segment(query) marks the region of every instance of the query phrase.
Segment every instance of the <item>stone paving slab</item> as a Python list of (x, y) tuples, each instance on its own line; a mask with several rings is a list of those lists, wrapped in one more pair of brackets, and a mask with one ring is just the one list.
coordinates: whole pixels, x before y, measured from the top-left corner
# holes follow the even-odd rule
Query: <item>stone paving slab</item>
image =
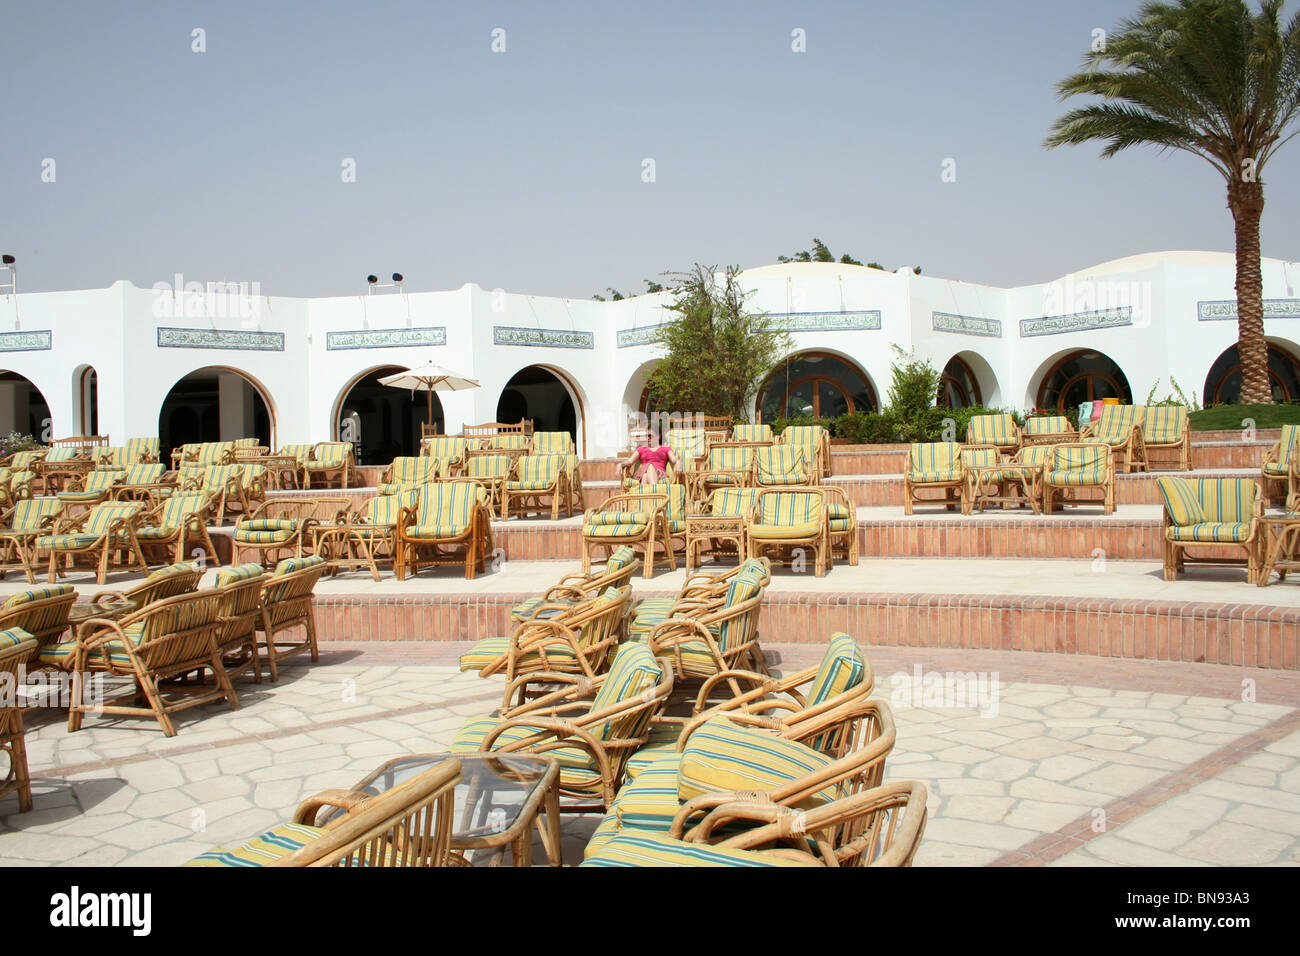
[[(1067, 661), (1048, 655), (883, 647), (871, 652), (879, 696), (892, 702), (899, 740), (887, 764), (888, 779), (920, 779), (930, 790), (930, 821), (916, 865), (1040, 864), (1161, 865), (1292, 864), (1300, 860), (1300, 684), (1294, 675), (1206, 665)], [(178, 737), (165, 739), (151, 719), (88, 720), (85, 730), (69, 735), (59, 712), (32, 711), (27, 733), (37, 809), (19, 815), (14, 795), (0, 799), (0, 863), (7, 865), (175, 865), (218, 843), (244, 839), (290, 816), (298, 801), (322, 789), (349, 785), (391, 757), (445, 747), (465, 718), (487, 713), (499, 703), (500, 682), (457, 672), (453, 656), (466, 645), (333, 646), (315, 667), (299, 658), (286, 666), (279, 685), (239, 683), (242, 710), (200, 707), (180, 715)], [(775, 644), (769, 653), (778, 673), (816, 661), (818, 647)], [(566, 860), (576, 863), (595, 818), (565, 820)], [(954, 691), (926, 693), (926, 674), (959, 674), (970, 692), (961, 700)], [(1117, 818), (1095, 833), (1085, 826), (1100, 814)], [(1242, 674), (1253, 680), (1254, 700), (1243, 700)]]

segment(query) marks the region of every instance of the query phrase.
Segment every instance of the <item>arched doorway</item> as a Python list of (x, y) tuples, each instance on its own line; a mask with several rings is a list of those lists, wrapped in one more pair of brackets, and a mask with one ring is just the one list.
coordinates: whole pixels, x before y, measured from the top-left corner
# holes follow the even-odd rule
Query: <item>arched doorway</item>
[[(1214, 404), (1235, 404), (1239, 401), (1241, 386), (1241, 365), (1237, 346), (1233, 345), (1221, 354), (1211, 367), (1206, 377), (1202, 402), (1207, 406)], [(1289, 350), (1269, 341), (1267, 349), (1268, 371), (1273, 400), (1278, 403), (1300, 400), (1300, 364)]]
[(564, 431), (573, 436), (575, 443), (579, 443), (580, 398), (566, 378), (546, 367), (535, 365), (520, 370), (505, 384), (498, 401), (495, 420), (505, 423), (514, 423), (526, 419), (533, 419), (535, 431)]
[(98, 435), (98, 413), (97, 372), (92, 366), (84, 365), (78, 368), (74, 374), (74, 390), (78, 400), (75, 407), (76, 420), (73, 427), (73, 433), (80, 435)]
[(1063, 414), (1085, 402), (1117, 397), (1122, 404), (1132, 404), (1132, 394), (1126, 376), (1115, 362), (1103, 353), (1082, 350), (1067, 353), (1052, 364), (1042, 378), (1037, 393), (1036, 408), (1050, 410)]
[(757, 410), (763, 422), (775, 419), (802, 417), (829, 418), (855, 411), (876, 411), (877, 403), (875, 389), (864, 371), (846, 359), (829, 352), (811, 351), (789, 356), (784, 363), (772, 372), (759, 390)]
[(169, 461), (172, 448), (188, 443), (231, 440), (256, 436), (258, 443), (274, 449), (275, 427), (272, 403), (263, 386), (238, 370), (222, 367), (205, 367), (187, 374), (170, 389), (161, 406), (158, 426), (162, 461)]
[(7, 435), (13, 432), (31, 436), (37, 440), (46, 443), (55, 436), (48, 402), (32, 381), (19, 373), (10, 371), (0, 371), (0, 434)]
[(978, 379), (970, 365), (959, 355), (955, 355), (945, 366), (941, 375), (937, 402), (939, 406), (954, 409), (964, 408), (972, 406), (983, 406), (984, 400)]
[[(405, 370), (404, 366), (385, 366), (368, 371), (353, 379), (342, 391), (332, 419), (333, 434), (336, 439), (353, 441), (358, 465), (386, 465), (399, 456), (418, 456), (422, 429), (428, 414), (429, 397), (426, 392), (395, 388), (378, 383), (380, 378)], [(439, 396), (435, 391), (432, 397), (433, 422), (439, 433), (445, 433), (445, 416)]]

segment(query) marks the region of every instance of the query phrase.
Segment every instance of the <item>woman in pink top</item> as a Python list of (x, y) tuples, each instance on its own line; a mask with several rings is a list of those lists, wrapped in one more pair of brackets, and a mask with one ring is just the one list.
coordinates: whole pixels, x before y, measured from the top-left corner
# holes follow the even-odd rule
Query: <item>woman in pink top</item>
[(667, 479), (668, 465), (679, 468), (679, 460), (671, 448), (666, 445), (651, 448), (647, 439), (641, 439), (628, 457), (620, 462), (620, 472), (630, 475), (635, 481), (646, 484), (653, 484)]

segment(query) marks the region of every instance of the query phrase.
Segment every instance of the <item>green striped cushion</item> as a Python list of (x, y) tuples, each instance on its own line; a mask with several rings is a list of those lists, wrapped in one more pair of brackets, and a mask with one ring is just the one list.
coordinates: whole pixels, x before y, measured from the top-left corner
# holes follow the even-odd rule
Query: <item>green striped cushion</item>
[(826, 432), (823, 426), (817, 425), (810, 426), (790, 426), (783, 430), (781, 440), (783, 444), (801, 449), (805, 461), (811, 462), (816, 460), (820, 445)]
[[(655, 687), (663, 677), (658, 663), (644, 644), (629, 643), (620, 647), (615, 655), (613, 663), (591, 705), (592, 712), (633, 699)], [(649, 714), (631, 716), (619, 715), (588, 729), (599, 740), (635, 736), (638, 728), (632, 724), (647, 725), (650, 718)]]
[(198, 569), (195, 563), (187, 561), (183, 561), (174, 563), (158, 569), (150, 573), (145, 579), (146, 582), (157, 581), (176, 573), (187, 572), (192, 572)]
[(314, 458), (303, 463), (306, 469), (312, 471), (334, 470), (343, 467), (352, 451), (352, 443), (329, 443), (316, 446), (313, 450)]
[(641, 746), (628, 761), (626, 769), (629, 780), (634, 779), (656, 759), (666, 754), (675, 753), (677, 741), (684, 725), (671, 723), (658, 723), (651, 726), (648, 742)]
[(731, 471), (749, 471), (754, 455), (753, 447), (722, 447), (711, 449), (709, 453), (708, 468), (712, 470)]
[(619, 830), (634, 829), (667, 832), (680, 806), (678, 795), (678, 778), (681, 756), (673, 750), (651, 760), (631, 781), (621, 788), (610, 808), (610, 815), (617, 818)]
[(721, 488), (714, 492), (712, 499), (711, 513), (718, 516), (747, 517), (753, 510), (758, 494), (758, 489), (750, 488), (739, 489)]
[(241, 565), (226, 568), (219, 571), (216, 576), (216, 586), (221, 587), (237, 582), (257, 577), (265, 573), (264, 567), (257, 563), (246, 563)]
[(819, 519), (814, 521), (791, 524), (781, 524), (757, 523), (750, 525), (748, 531), (751, 537), (758, 539), (795, 540), (809, 539), (817, 536), (821, 530), (822, 525)]
[(619, 571), (625, 568), (635, 560), (636, 552), (632, 547), (624, 545), (612, 550), (605, 566), (605, 572), (614, 572)]
[(1254, 507), (1259, 494), (1259, 485), (1252, 479), (1197, 479), (1198, 496), (1207, 520), (1232, 523), (1250, 521), (1254, 513)]
[(1100, 441), (1110, 445), (1122, 444), (1128, 440), (1136, 420), (1136, 407), (1129, 405), (1103, 405), (1101, 415), (1093, 428), (1092, 440)]
[[(832, 762), (831, 758), (797, 742), (781, 738), (772, 733), (742, 726), (723, 716), (709, 719), (692, 733), (682, 753), (678, 776), (678, 798), (682, 803), (705, 793), (744, 791), (765, 792), (823, 769)], [(838, 796), (835, 786), (828, 786), (801, 804), (806, 807), (832, 801)]]
[(856, 641), (846, 633), (835, 633), (828, 644), (815, 678), (806, 698), (808, 707), (814, 707), (860, 685), (866, 672), (866, 660)]
[(300, 824), (285, 823), (273, 828), (234, 848), (215, 847), (185, 863), (186, 867), (256, 867), (265, 866), (289, 855), (323, 835), (326, 831), (321, 828)]
[(915, 474), (949, 474), (960, 475), (961, 469), (960, 445), (954, 442), (932, 442), (930, 443), (912, 443), (909, 447), (909, 470), (915, 478)]
[(99, 505), (92, 510), (82, 528), (82, 533), (96, 537), (104, 535), (113, 522), (131, 516), (140, 509), (140, 505), (136, 503), (114, 503)]
[(1171, 526), (1166, 529), (1166, 535), (1170, 540), (1186, 542), (1221, 543), (1243, 543), (1249, 538), (1251, 525), (1247, 523), (1219, 522), (1202, 522), (1185, 526)]
[(629, 640), (644, 642), (653, 629), (667, 619), (677, 602), (676, 597), (666, 597), (662, 598), (647, 598), (640, 602), (634, 612), (633, 619), (629, 629)]
[(1295, 453), (1300, 441), (1300, 425), (1292, 424), (1286, 424), (1281, 427), (1277, 459), (1277, 464), (1280, 470), (1276, 473), (1283, 474), (1287, 473), (1290, 460)]
[(1173, 444), (1181, 440), (1187, 424), (1187, 408), (1181, 405), (1167, 405), (1163, 406), (1145, 406), (1142, 414), (1144, 441), (1149, 444)]
[(734, 441), (755, 442), (769, 442), (773, 440), (773, 434), (771, 426), (766, 424), (738, 424), (733, 426), (732, 433)]
[(41, 526), (44, 519), (61, 513), (63, 509), (63, 503), (54, 498), (36, 498), (16, 502), (12, 516), (12, 530), (38, 530)]
[(829, 530), (833, 533), (840, 533), (849, 531), (852, 527), (853, 514), (850, 506), (842, 503), (831, 503), (826, 506)]
[(36, 587), (13, 594), (4, 602), (2, 609), (7, 610), (32, 602), (65, 595), (76, 591), (72, 585), (64, 584), (56, 584)]
[(1018, 463), (1031, 466), (1042, 467), (1053, 453), (1053, 445), (1037, 445), (1035, 446), (1028, 446), (1020, 450), (1015, 459)]
[(532, 446), (532, 452), (534, 456), (558, 454), (565, 455), (573, 453), (575, 449), (573, 438), (568, 432), (538, 432), (533, 435)]
[(985, 467), (999, 464), (999, 451), (995, 448), (970, 448), (962, 450), (961, 455), (962, 462), (965, 467)]
[(441, 521), (432, 523), (415, 525), (407, 529), (405, 533), (407, 537), (421, 539), (449, 539), (462, 537), (468, 533), (471, 527), (469, 520), (462, 523), (449, 521)]
[(1158, 477), (1157, 483), (1172, 525), (1183, 526), (1197, 524), (1205, 521), (1206, 517), (1197, 493), (1196, 485), (1186, 479), (1178, 477)]
[(1047, 472), (1046, 479), (1050, 484), (1058, 486), (1097, 486), (1106, 484), (1108, 474), (1104, 465), (1085, 469), (1055, 470)]
[(814, 860), (798, 861), (763, 853), (687, 842), (674, 839), (663, 833), (630, 830), (623, 832), (603, 844), (597, 853), (585, 859), (580, 865), (586, 867), (816, 867), (821, 865)]
[(383, 525), (391, 525), (397, 522), (400, 512), (404, 508), (414, 507), (418, 499), (418, 494), (413, 492), (406, 492), (401, 494), (383, 495), (368, 500), (362, 510), (365, 521), (372, 524)]
[(237, 527), (244, 531), (283, 531), (292, 532), (297, 529), (298, 521), (291, 519), (272, 519), (262, 518), (260, 519), (249, 519), (238, 522)]
[(304, 557), (287, 558), (280, 561), (273, 572), (277, 576), (281, 576), (312, 567), (325, 565), (326, 561), (323, 557), (316, 555)]
[[(783, 444), (757, 448), (754, 460), (760, 484), (801, 483), (806, 480), (807, 474), (806, 459), (801, 448)], [(798, 481), (791, 480), (797, 477)]]
[(73, 460), (78, 456), (78, 449), (71, 447), (56, 447), (49, 450), (45, 457), (45, 461), (54, 463), (65, 462)]
[(782, 492), (765, 494), (761, 501), (761, 523), (768, 525), (806, 525), (820, 522), (822, 514), (823, 500), (821, 494), (802, 492)]
[(1027, 419), (1024, 428), (1025, 434), (1038, 436), (1045, 435), (1062, 434), (1073, 430), (1069, 420), (1062, 416), (1042, 416)]
[(482, 478), (493, 477), (503, 477), (509, 473), (511, 466), (511, 460), (509, 456), (503, 455), (479, 455), (469, 459), (466, 467), (465, 474), (470, 477)]
[(971, 443), (976, 444), (1013, 445), (1017, 443), (1015, 422), (1012, 415), (1004, 413), (973, 416), (970, 420), (968, 429)]
[(35, 642), (35, 637), (22, 628), (14, 627), (0, 631), (0, 649), (7, 649), (28, 642)]
[(99, 541), (102, 536), (91, 534), (59, 534), (39, 537), (36, 541), (36, 548), (43, 550), (65, 550), (85, 547)]
[(1095, 445), (1081, 445), (1077, 446), (1058, 446), (1053, 449), (1055, 453), (1051, 459), (1052, 470), (1059, 471), (1104, 469), (1109, 460), (1110, 453), (1108, 449)]

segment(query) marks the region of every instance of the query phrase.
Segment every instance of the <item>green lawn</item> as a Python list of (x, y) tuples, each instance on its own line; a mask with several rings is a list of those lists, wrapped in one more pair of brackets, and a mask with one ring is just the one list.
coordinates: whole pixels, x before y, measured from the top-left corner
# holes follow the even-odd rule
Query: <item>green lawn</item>
[(1192, 413), (1189, 417), (1191, 429), (1202, 431), (1243, 428), (1244, 419), (1253, 419), (1257, 429), (1277, 427), (1283, 424), (1300, 424), (1300, 404), (1272, 405), (1246, 405), (1234, 404), (1216, 406)]

